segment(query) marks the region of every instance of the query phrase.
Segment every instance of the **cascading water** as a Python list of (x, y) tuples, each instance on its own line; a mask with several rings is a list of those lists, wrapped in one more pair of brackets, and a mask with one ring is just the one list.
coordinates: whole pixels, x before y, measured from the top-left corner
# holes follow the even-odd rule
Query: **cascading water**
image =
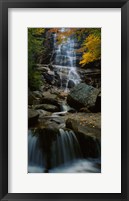
[[(64, 41), (60, 44), (57, 43), (57, 34), (54, 34), (54, 40), (55, 56), (55, 60), (54, 62), (55, 66), (59, 71), (60, 78), (61, 82), (61, 87), (64, 87), (67, 92), (68, 87), (70, 82), (73, 84), (71, 85), (75, 85), (79, 83), (80, 83), (80, 78), (77, 72), (76, 65), (76, 59), (75, 44), (75, 40), (72, 36), (67, 38), (67, 40), (65, 40), (65, 35), (64, 37)], [(66, 28), (64, 28), (60, 29), (61, 32), (65, 32), (66, 30)]]
[(80, 146), (76, 136), (73, 131), (69, 130), (70, 131), (67, 130), (59, 129), (59, 133), (57, 135), (56, 139), (52, 141), (49, 154), (51, 167), (48, 171), (45, 166), (45, 164), (47, 164), (45, 160), (46, 160), (47, 153), (43, 153), (39, 145), (39, 140), (38, 136), (35, 135), (34, 136), (30, 130), (28, 139), (29, 140), (28, 155), (28, 172), (31, 173), (42, 173), (47, 171), (48, 172), (96, 172), (100, 172), (100, 168), (96, 167), (96, 163), (100, 163), (100, 161), (91, 161), (83, 158), (82, 155)]
[[(99, 165), (100, 163), (99, 159), (92, 161), (83, 158), (82, 155), (80, 146), (76, 136), (73, 131), (69, 130), (70, 131), (67, 130), (59, 129), (59, 133), (57, 135), (56, 140), (52, 141), (52, 142), (49, 155), (51, 167), (47, 172), (75, 172), (100, 172), (100, 168), (96, 167), (97, 162)], [(39, 145), (39, 140), (38, 136), (35, 135), (34, 136), (30, 130), (28, 140), (29, 140), (28, 155), (28, 172), (31, 173), (41, 173), (46, 172), (46, 166), (45, 168), (46, 161), (45, 161), (47, 153), (43, 154)]]
[(39, 144), (38, 137), (34, 135), (33, 135), (31, 130), (29, 130), (28, 143), (28, 172), (43, 172), (44, 163), (43, 162), (43, 157), (41, 149), (39, 148)]
[(57, 136), (57, 140), (54, 142), (53, 143), (51, 149), (51, 161), (52, 167), (56, 167), (62, 164), (66, 164), (70, 161), (73, 161), (75, 159), (80, 158), (82, 157), (81, 152), (80, 146), (76, 137), (73, 131), (64, 131), (63, 129), (59, 129), (59, 135)]

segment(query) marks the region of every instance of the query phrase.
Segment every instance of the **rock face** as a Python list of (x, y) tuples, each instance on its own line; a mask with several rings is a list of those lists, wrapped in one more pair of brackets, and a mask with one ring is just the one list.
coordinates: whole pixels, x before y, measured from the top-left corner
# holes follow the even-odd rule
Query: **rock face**
[(67, 102), (70, 106), (75, 108), (78, 109), (85, 107), (90, 110), (93, 111), (95, 110), (95, 106), (97, 98), (98, 95), (100, 91), (97, 89), (84, 83), (79, 83), (81, 84), (76, 85), (70, 92), (67, 98)]
[(28, 109), (28, 122), (29, 126), (33, 126), (36, 122), (37, 123), (39, 117), (39, 113), (36, 111), (32, 109)]
[(80, 124), (80, 121), (76, 119), (76, 120), (69, 118), (66, 122), (66, 127), (73, 130), (75, 133), (78, 139), (79, 143), (81, 146), (82, 153), (84, 158), (91, 157), (96, 158), (101, 156), (101, 129), (96, 127), (97, 128), (91, 127), (88, 125)]

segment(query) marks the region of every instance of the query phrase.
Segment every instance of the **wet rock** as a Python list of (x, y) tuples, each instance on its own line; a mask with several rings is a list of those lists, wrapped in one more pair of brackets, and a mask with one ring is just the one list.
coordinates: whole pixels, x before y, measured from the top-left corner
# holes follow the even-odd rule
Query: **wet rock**
[(84, 158), (100, 158), (101, 156), (101, 143), (100, 139), (86, 135), (82, 133), (77, 133), (77, 135), (76, 135), (81, 146), (81, 148)]
[(28, 122), (29, 126), (32, 126), (36, 124), (38, 120), (39, 116), (39, 113), (36, 111), (32, 109), (28, 109)]
[(64, 99), (68, 96), (68, 92), (62, 91), (58, 94), (58, 96), (59, 98)]
[(43, 94), (43, 98), (46, 98), (55, 100), (57, 97), (57, 95), (55, 94), (53, 94), (47, 91), (48, 92), (44, 92)]
[(54, 105), (58, 107), (58, 112), (60, 108), (60, 104), (57, 98), (57, 95), (55, 94), (53, 94), (49, 92), (44, 92), (43, 95), (42, 101), (40, 101), (44, 104), (45, 103), (46, 104), (50, 104)]
[(41, 100), (42, 96), (42, 93), (39, 91), (34, 91), (32, 92), (33, 94), (36, 98), (40, 98)]
[(66, 122), (66, 127), (73, 130), (75, 133), (77, 137), (80, 144), (83, 155), (85, 158), (88, 157), (94, 157), (94, 158), (102, 156), (101, 155), (101, 129), (99, 128), (93, 128), (87, 125), (83, 125), (81, 122), (83, 121), (80, 121), (68, 118)]
[(35, 110), (40, 109), (47, 110), (45, 111), (55, 112), (59, 111), (58, 107), (54, 105), (48, 104), (38, 104), (40, 105), (35, 105), (34, 108)]
[(80, 121), (72, 119), (68, 118), (70, 119), (67, 119), (66, 123), (66, 127), (71, 129), (75, 131), (75, 132), (84, 133), (82, 134), (87, 135), (94, 138), (100, 139), (101, 135), (101, 129), (99, 128), (92, 127), (86, 124), (85, 125), (80, 122)]
[(49, 70), (47, 73), (50, 75), (54, 76), (55, 75), (54, 71)]
[(100, 92), (99, 90), (95, 88), (84, 83), (79, 83), (81, 84), (76, 85), (70, 92), (67, 98), (67, 102), (70, 106), (76, 108), (74, 109), (79, 109), (83, 107), (87, 107), (87, 109), (91, 110), (93, 112), (95, 110), (95, 106), (97, 97)]
[(36, 69), (42, 72), (48, 72), (50, 69), (49, 68), (45, 66), (40, 66), (42, 67), (39, 67)]
[(39, 123), (38, 127), (41, 128), (45, 128), (54, 129), (57, 130), (55, 129), (59, 130), (60, 128), (64, 128), (65, 124), (65, 120), (64, 122), (63, 118), (59, 117), (49, 116), (45, 116), (41, 119), (39, 119)]
[(48, 84), (53, 84), (54, 80), (54, 76), (50, 74), (47, 73), (49, 72), (43, 72), (43, 76), (45, 80)]
[(51, 148), (53, 141), (55, 141), (59, 132), (59, 131), (56, 127), (52, 127), (48, 126), (50, 127), (46, 126), (48, 127), (42, 126), (44, 127), (41, 127), (37, 129), (36, 128), (35, 134), (36, 132), (39, 137), (39, 140), (41, 149), (45, 156), (45, 167), (47, 170), (51, 168), (52, 167), (51, 162)]
[(42, 118), (46, 116), (50, 116), (51, 114), (52, 113), (41, 109), (37, 109), (39, 110), (35, 110), (38, 112), (39, 116), (39, 118)]
[(59, 112), (60, 105), (58, 101), (54, 99), (48, 98), (43, 98), (42, 101), (43, 104), (51, 104), (57, 106)]
[(73, 80), (69, 80), (68, 84), (68, 88), (72, 88), (76, 85), (75, 84)]

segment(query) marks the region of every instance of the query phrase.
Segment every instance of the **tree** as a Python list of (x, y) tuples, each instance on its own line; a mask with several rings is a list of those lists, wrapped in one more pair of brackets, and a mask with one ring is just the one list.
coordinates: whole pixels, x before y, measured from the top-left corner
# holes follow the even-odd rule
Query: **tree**
[(96, 32), (92, 32), (94, 33), (89, 34), (84, 41), (82, 45), (82, 47), (81, 51), (84, 51), (82, 57), (81, 61), (80, 62), (81, 65), (83, 66), (91, 62), (93, 62), (97, 60), (100, 60), (101, 58), (101, 36), (99, 31), (96, 35)]
[(43, 40), (42, 34), (44, 33), (45, 29), (41, 28), (29, 28), (28, 31), (28, 85), (30, 89), (35, 90), (39, 88), (41, 83), (41, 77), (40, 73), (36, 70), (36, 65), (38, 57), (42, 54), (44, 50), (43, 45)]
[(64, 29), (66, 30), (62, 32), (62, 30), (57, 28), (53, 29), (50, 29), (50, 31), (57, 34), (57, 43), (61, 43), (66, 40), (67, 40), (68, 37), (72, 36), (77, 38), (80, 43), (81, 41), (81, 48), (80, 48), (76, 51), (82, 53), (82, 57), (80, 61), (80, 63), (82, 67), (89, 63), (96, 61), (101, 59), (101, 29), (99, 28), (70, 28)]

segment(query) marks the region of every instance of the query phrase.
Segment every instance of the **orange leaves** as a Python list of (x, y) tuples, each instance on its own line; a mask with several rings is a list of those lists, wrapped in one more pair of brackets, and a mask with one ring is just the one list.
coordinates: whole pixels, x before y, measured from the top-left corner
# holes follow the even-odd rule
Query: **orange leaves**
[(66, 41), (68, 37), (72, 36), (73, 34), (82, 44), (81, 48), (80, 48), (75, 51), (78, 53), (82, 53), (82, 58), (80, 62), (81, 65), (84, 66), (89, 63), (100, 59), (101, 57), (101, 29), (99, 28), (65, 28), (62, 32), (62, 29), (60, 28), (51, 28), (49, 31), (53, 33), (56, 33), (57, 37), (57, 43), (59, 44)]
[(59, 28), (51, 28), (49, 31), (49, 32), (54, 33), (58, 33)]
[(62, 32), (61, 28), (51, 28), (49, 31), (49, 32), (54, 33), (56, 33), (57, 37), (57, 42), (58, 44), (63, 42), (67, 40), (67, 38), (74, 34), (75, 34), (75, 33), (77, 29), (78, 28), (64, 28), (66, 29)]

